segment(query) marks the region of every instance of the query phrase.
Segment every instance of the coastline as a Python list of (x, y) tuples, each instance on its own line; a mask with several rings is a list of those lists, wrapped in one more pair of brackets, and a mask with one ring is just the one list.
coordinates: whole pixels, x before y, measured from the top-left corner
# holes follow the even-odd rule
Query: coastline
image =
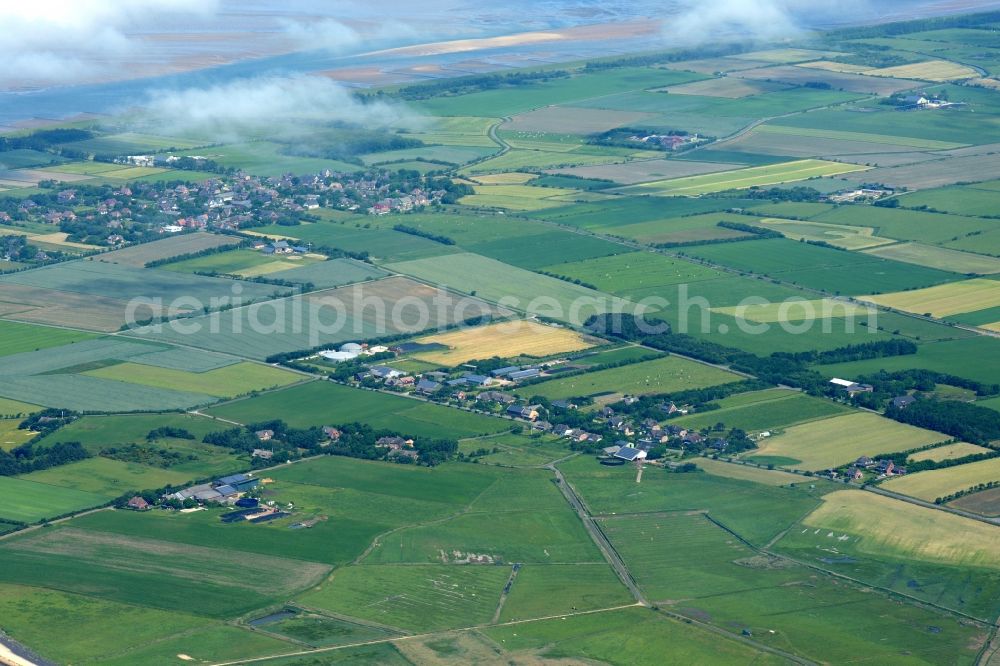
[(0, 663), (4, 666), (57, 666), (54, 662), (43, 660), (26, 647), (13, 639), (0, 630)]

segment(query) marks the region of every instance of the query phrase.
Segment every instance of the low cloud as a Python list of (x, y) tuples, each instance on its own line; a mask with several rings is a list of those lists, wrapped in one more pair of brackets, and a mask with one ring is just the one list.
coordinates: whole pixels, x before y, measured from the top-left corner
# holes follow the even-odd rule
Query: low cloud
[(686, 0), (678, 16), (665, 20), (665, 36), (672, 44), (697, 45), (720, 39), (747, 39), (761, 41), (774, 41), (802, 36), (805, 31), (800, 17), (808, 16), (810, 23), (815, 24), (818, 18), (839, 11), (856, 11), (861, 4), (861, 0), (845, 0), (839, 3), (832, 0)]
[(284, 32), (298, 47), (305, 50), (321, 50), (336, 54), (352, 53), (384, 46), (391, 43), (416, 39), (419, 34), (407, 24), (389, 19), (359, 29), (335, 19), (329, 18), (305, 22), (301, 21), (285, 20), (281, 22)]
[(217, 0), (32, 0), (28, 2), (0, 2), (0, 24), (4, 33), (0, 37), (0, 59), (4, 63), (0, 73), (0, 87), (72, 83), (124, 69), (122, 61), (136, 52), (139, 47), (131, 35), (138, 31), (197, 17), (210, 17), (217, 9)]
[(403, 106), (382, 102), (361, 102), (344, 86), (326, 77), (301, 75), (286, 77), (267, 77), (239, 80), (210, 87), (152, 91), (140, 117), (143, 124), (157, 127), (170, 134), (191, 135), (223, 141), (232, 141), (255, 137), (284, 139), (304, 137), (319, 124), (341, 122), (354, 123), (367, 128), (396, 127), (413, 127), (419, 125), (419, 119)]

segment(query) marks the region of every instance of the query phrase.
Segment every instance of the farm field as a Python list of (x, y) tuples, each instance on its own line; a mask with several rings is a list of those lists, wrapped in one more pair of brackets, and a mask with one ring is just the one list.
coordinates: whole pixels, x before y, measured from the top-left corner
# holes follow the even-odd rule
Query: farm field
[(360, 222), (350, 226), (345, 222), (322, 221), (317, 223), (303, 224), (293, 227), (275, 225), (252, 228), (248, 232), (271, 238), (292, 238), (319, 246), (334, 247), (351, 252), (370, 252), (373, 258), (382, 261), (401, 261), (449, 254), (455, 251), (449, 247), (433, 241), (390, 229), (376, 228), (364, 228)]
[(647, 194), (657, 196), (695, 196), (735, 189), (744, 189), (752, 187), (761, 187), (865, 170), (865, 167), (819, 160), (801, 160), (774, 165), (754, 167), (718, 173), (644, 183), (616, 190), (623, 194)]
[(1000, 516), (1000, 489), (994, 488), (966, 495), (951, 502), (948, 505), (985, 516), (994, 518)]
[(106, 497), (97, 494), (49, 485), (19, 478), (5, 476), (0, 478), (0, 496), (3, 508), (0, 512), (0, 520), (28, 523), (59, 516), (104, 504), (108, 501)]
[(940, 318), (972, 311), (1000, 306), (1000, 281), (977, 278), (911, 291), (861, 297), (861, 299), (880, 305), (917, 314), (926, 314)]
[(34, 412), (40, 411), (41, 407), (37, 405), (33, 405), (15, 400), (4, 398), (0, 398), (0, 417), (17, 417), (21, 415), (27, 415)]
[(549, 266), (544, 269), (548, 272), (572, 278), (595, 286), (602, 291), (636, 301), (649, 296), (664, 296), (672, 299), (670, 287), (724, 277), (724, 273), (691, 262), (646, 252), (634, 252), (617, 255)]
[(98, 260), (102, 261), (142, 268), (148, 263), (168, 259), (179, 256), (237, 244), (239, 239), (231, 237), (203, 232), (196, 232), (172, 237), (161, 240), (116, 250), (102, 254)]
[(709, 96), (736, 99), (785, 89), (789, 86), (774, 82), (743, 80), (735, 76), (730, 76), (703, 80), (666, 88), (665, 91), (672, 94)]
[(415, 342), (423, 344), (435, 343), (448, 346), (446, 350), (416, 353), (413, 357), (418, 360), (453, 367), (474, 359), (481, 359), (493, 357), (512, 358), (520, 356), (541, 357), (587, 349), (604, 341), (582, 335), (570, 329), (544, 325), (529, 321), (518, 320), (417, 338)]
[(946, 60), (932, 60), (878, 69), (871, 69), (864, 73), (869, 76), (879, 76), (916, 79), (939, 82), (960, 79), (966, 79), (978, 76), (979, 72), (973, 68)]
[(707, 161), (703, 162), (683, 160), (653, 159), (655, 160), (635, 160), (623, 163), (593, 166), (584, 166), (556, 169), (550, 172), (554, 173), (590, 179), (610, 180), (623, 185), (629, 185), (656, 180), (684, 177), (729, 170), (731, 165)]
[(163, 270), (181, 273), (217, 273), (236, 276), (263, 275), (278, 271), (296, 268), (309, 261), (299, 256), (276, 258), (248, 248), (231, 250), (200, 257), (183, 258), (160, 267)]
[[(823, 504), (790, 530), (777, 544), (777, 550), (838, 573), (981, 618), (993, 618), (1000, 609), (997, 604), (1000, 576), (997, 571), (996, 531), (985, 523), (858, 490), (840, 490), (824, 497)], [(901, 530), (884, 531), (878, 527), (886, 521), (907, 526)]]
[(611, 514), (704, 511), (714, 520), (756, 546), (762, 546), (819, 504), (818, 498), (836, 488), (834, 484), (813, 478), (810, 484), (778, 485), (771, 481), (762, 483), (714, 474), (691, 473), (671, 474), (652, 468), (647, 469), (640, 485), (635, 484), (636, 471), (631, 466), (605, 467), (588, 457), (578, 457), (559, 464), (559, 468), (582, 497), (594, 516), (607, 516)]
[(200, 392), (223, 398), (230, 398), (253, 392), (285, 386), (301, 381), (302, 377), (286, 370), (248, 362), (244, 362), (198, 373), (126, 362), (89, 371), (83, 374), (94, 377), (165, 389), (182, 391), (192, 386), (197, 386)]
[[(766, 665), (780, 663), (780, 659), (740, 641), (716, 635), (657, 613), (650, 613), (640, 608), (624, 608), (607, 612), (554, 618), (486, 629), (485, 634), (512, 652), (511, 656), (540, 654), (551, 660), (586, 660), (598, 663), (634, 664), (638, 666), (655, 666), (664, 654), (669, 654), (686, 663), (713, 662), (724, 666), (750, 663)], [(620, 641), (622, 633), (635, 632), (628, 641)]]
[[(877, 276), (878, 289), (888, 291), (898, 284), (897, 289), (912, 289), (941, 283), (960, 278), (957, 274), (868, 256), (861, 253), (846, 252), (794, 242), (787, 239), (767, 239), (736, 243), (684, 248), (684, 253), (743, 271), (747, 271), (835, 294), (871, 294), (873, 277)], [(947, 292), (953, 285), (945, 285), (939, 288)], [(918, 294), (922, 292), (914, 291), (907, 294)]]
[(818, 366), (818, 370), (828, 376), (853, 377), (877, 372), (883, 369), (891, 372), (915, 368), (924, 368), (988, 383), (995, 382), (1000, 368), (1000, 360), (997, 360), (997, 351), (1000, 347), (1000, 341), (984, 336), (928, 343), (920, 345), (917, 354), (904, 356)]
[(910, 426), (870, 413), (858, 412), (789, 427), (782, 433), (762, 441), (757, 449), (748, 456), (753, 460), (766, 461), (773, 459), (788, 461), (777, 463), (781, 466), (816, 471), (839, 466), (849, 463), (862, 456), (911, 449), (947, 440), (946, 435)]
[(779, 470), (770, 470), (744, 464), (724, 462), (710, 458), (701, 458), (696, 463), (698, 467), (709, 474), (732, 479), (742, 480), (765, 485), (778, 486), (784, 486), (802, 482), (802, 476)]
[[(137, 648), (170, 635), (183, 633), (205, 624), (205, 619), (190, 614), (169, 612), (103, 600), (84, 595), (3, 583), (0, 587), (0, 614), (4, 616), (5, 630), (18, 636), (20, 640), (33, 646), (43, 657), (67, 663), (107, 663), (106, 659), (113, 654)], [(66, 640), (51, 641), (52, 632)]]
[(866, 254), (958, 273), (986, 275), (1000, 273), (1000, 258), (915, 243), (903, 243), (882, 246), (866, 250)]
[(427, 526), (402, 529), (380, 539), (371, 552), (361, 561), (362, 565), (420, 563), (463, 564), (467, 556), (488, 557), (497, 565), (510, 563), (563, 564), (582, 562), (599, 563), (602, 557), (578, 519), (567, 506), (543, 510), (515, 511), (493, 511), (488, 514), (469, 513)]
[(875, 94), (887, 96), (893, 93), (916, 88), (921, 85), (921, 81), (901, 79), (883, 79), (863, 75), (825, 70), (819, 70), (794, 66), (775, 66), (741, 71), (735, 75), (745, 79), (776, 81), (792, 85), (801, 85), (811, 82), (819, 82), (827, 84), (835, 89), (867, 94)]
[(837, 318), (856, 318), (864, 321), (873, 315), (873, 308), (862, 306), (852, 302), (830, 299), (807, 300), (803, 299), (790, 299), (780, 303), (769, 303), (765, 305), (753, 305), (719, 308), (714, 311), (762, 323), (796, 322), (806, 320)]
[(253, 304), (242, 308), (186, 319), (181, 326), (156, 325), (133, 329), (128, 336), (147, 340), (169, 342), (260, 360), (275, 354), (310, 349), (320, 345), (383, 337), (403, 333), (415, 334), (427, 329), (453, 324), (465, 319), (486, 315), (507, 313), (475, 298), (454, 299), (450, 307), (439, 308), (433, 304), (438, 290), (406, 278), (396, 276), (279, 300)]
[(416, 437), (466, 437), (505, 431), (510, 427), (507, 422), (490, 417), (467, 413), (419, 400), (341, 386), (330, 382), (313, 382), (303, 385), (227, 404), (208, 410), (209, 414), (244, 423), (257, 422), (272, 418), (281, 418), (294, 427), (319, 426), (355, 422), (369, 423), (373, 427), (395, 430)]
[[(764, 636), (763, 641), (775, 647), (792, 647), (802, 653), (828, 659), (848, 659), (853, 648), (884, 654), (886, 660), (903, 648), (932, 657), (941, 645), (939, 637), (928, 633), (914, 638), (909, 619), (900, 618), (891, 600), (819, 578), (803, 586), (802, 581), (811, 578), (809, 570), (786, 561), (756, 554), (702, 515), (656, 514), (649, 516), (623, 516), (602, 520), (602, 526), (633, 571), (637, 571), (638, 581), (650, 596), (679, 613), (720, 625), (750, 627), (751, 633)], [(948, 642), (960, 640), (964, 632), (958, 622), (947, 622)], [(781, 612), (806, 606), (811, 613)]]
[(563, 202), (550, 200), (557, 197), (572, 194), (574, 190), (555, 188), (539, 188), (528, 185), (486, 185), (474, 187), (476, 193), (464, 197), (460, 200), (461, 204), (472, 207), (503, 208), (512, 210), (529, 211), (561, 206)]
[(540, 395), (553, 400), (584, 396), (599, 396), (615, 394), (636, 395), (654, 394), (693, 389), (739, 381), (741, 376), (726, 371), (685, 359), (671, 356), (659, 359), (558, 379), (547, 380), (518, 390), (523, 396)]
[(877, 237), (874, 228), (831, 224), (826, 223), (768, 218), (764, 218), (755, 223), (761, 226), (776, 231), (793, 240), (820, 241), (847, 250), (861, 250), (891, 243), (892, 239)]
[(527, 564), (520, 569), (500, 616), (501, 622), (551, 616), (561, 613), (611, 607), (628, 604), (633, 600), (612, 569), (605, 562), (564, 564), (562, 565), (537, 565)]
[(0, 356), (4, 356), (56, 347), (92, 339), (97, 336), (92, 334), (51, 327), (45, 327), (4, 321), (0, 321)]
[(652, 114), (609, 111), (598, 109), (590, 109), (567, 106), (551, 106), (515, 115), (503, 125), (503, 130), (525, 132), (551, 132), (573, 134), (595, 134), (607, 131), (623, 125), (633, 125), (651, 117)]
[(831, 401), (816, 398), (799, 393), (777, 389), (759, 392), (759, 394), (742, 394), (719, 400), (720, 409), (680, 417), (671, 421), (680, 426), (697, 429), (715, 426), (718, 423), (724, 423), (727, 428), (738, 428), (748, 431), (772, 430), (808, 421), (813, 421), (849, 412), (848, 409)]
[(956, 492), (967, 490), (986, 483), (1000, 481), (1000, 459), (996, 458), (934, 470), (924, 471), (902, 477), (892, 479), (880, 485), (887, 490), (932, 502), (939, 498), (948, 496)]
[(591, 289), (521, 269), (473, 253), (462, 253), (450, 256), (447, 262), (428, 259), (386, 265), (392, 270), (497, 303), (502, 307), (521, 310), (529, 314), (541, 315), (580, 326), (592, 314), (606, 312), (615, 306), (616, 300)]
[(160, 488), (170, 485), (178, 486), (192, 481), (197, 478), (195, 473), (164, 469), (136, 463), (129, 463), (102, 457), (93, 457), (87, 459), (23, 475), (17, 478), (27, 481), (76, 490), (102, 496), (105, 503), (130, 491), (135, 491)]
[(957, 443), (949, 444), (918, 452), (908, 456), (907, 462), (915, 462), (929, 460), (937, 462), (965, 457), (965, 456), (983, 454), (990, 450), (977, 445), (964, 442)]
[(317, 589), (298, 598), (308, 606), (411, 631), (431, 631), (484, 623), (490, 620), (499, 601), (501, 590), (510, 574), (510, 568), (498, 566), (455, 566), (432, 564), (428, 565), (366, 565), (339, 569), (332, 578)]
[[(196, 607), (200, 616), (217, 617), (248, 611), (318, 583), (330, 569), (327, 565), (190, 545), (181, 546), (159, 540), (116, 535), (67, 527), (7, 539), (0, 549), (0, 560), (4, 564), (0, 579), (23, 584), (45, 584), (71, 592), (89, 592), (99, 585), (98, 598), (176, 611)], [(154, 559), (137, 559), (134, 555), (137, 549), (160, 556)], [(266, 584), (256, 579), (252, 585), (246, 577), (254, 572), (263, 577), (269, 571)], [(88, 570), (88, 581), (80, 580), (81, 568)]]

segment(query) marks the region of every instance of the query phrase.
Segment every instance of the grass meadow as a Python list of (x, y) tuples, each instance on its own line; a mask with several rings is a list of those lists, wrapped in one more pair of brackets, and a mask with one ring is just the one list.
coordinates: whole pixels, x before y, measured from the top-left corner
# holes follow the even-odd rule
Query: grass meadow
[(279, 418), (296, 427), (355, 422), (367, 423), (378, 429), (387, 429), (416, 437), (466, 437), (509, 430), (510, 424), (502, 420), (452, 409), (420, 400), (339, 385), (322, 380), (230, 403), (209, 410), (210, 414), (243, 423), (250, 423)]

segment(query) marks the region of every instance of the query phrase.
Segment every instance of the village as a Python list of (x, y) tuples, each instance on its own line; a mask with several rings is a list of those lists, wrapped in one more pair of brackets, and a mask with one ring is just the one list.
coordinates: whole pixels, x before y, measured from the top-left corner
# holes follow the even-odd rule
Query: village
[[(421, 177), (414, 172), (375, 171), (357, 174), (347, 174), (326, 170), (310, 176), (289, 175), (265, 177), (238, 172), (232, 175), (213, 176), (199, 183), (178, 183), (169, 181), (135, 182), (118, 186), (66, 186), (44, 181), (40, 185), (46, 192), (19, 200), (6, 200), (0, 204), (0, 225), (15, 227), (23, 223), (39, 223), (51, 225), (67, 235), (67, 240), (103, 248), (115, 248), (189, 230), (235, 231), (245, 227), (273, 224), (297, 225), (321, 208), (378, 215), (407, 212), (442, 202), (448, 195), (450, 183)], [(131, 165), (162, 158), (158, 155), (123, 157)]]

